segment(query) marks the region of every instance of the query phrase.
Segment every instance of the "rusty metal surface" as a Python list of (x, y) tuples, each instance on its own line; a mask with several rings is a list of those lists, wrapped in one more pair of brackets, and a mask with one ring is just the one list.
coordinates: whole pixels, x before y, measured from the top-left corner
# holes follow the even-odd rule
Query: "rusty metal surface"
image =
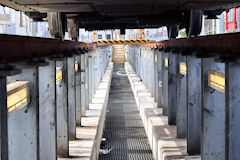
[(0, 35), (0, 61), (1, 63), (14, 62), (23, 61), (27, 59), (38, 58), (40, 58), (48, 56), (60, 54), (65, 54), (67, 57), (67, 54), (72, 54), (72, 52), (81, 50), (82, 49), (92, 49), (96, 46), (93, 44), (89, 44), (81, 42), (67, 41), (63, 41), (54, 39), (44, 38), (28, 37), (24, 36), (6, 35)]
[(202, 36), (193, 38), (185, 39), (181, 39), (162, 41), (158, 43), (159, 48), (178, 50), (182, 52), (190, 52), (186, 54), (193, 54), (193, 52), (197, 52), (197, 54), (212, 55), (218, 55), (224, 57), (232, 57), (232, 56), (236, 57), (240, 57), (240, 33), (228, 33), (230, 34), (225, 34), (206, 36)]

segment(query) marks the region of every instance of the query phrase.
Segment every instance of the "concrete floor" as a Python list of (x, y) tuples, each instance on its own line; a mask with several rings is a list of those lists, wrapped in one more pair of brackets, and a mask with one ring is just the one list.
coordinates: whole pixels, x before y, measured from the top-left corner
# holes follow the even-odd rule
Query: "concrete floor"
[(130, 84), (123, 65), (115, 65), (114, 70), (110, 92), (108, 104), (105, 128), (103, 135), (103, 138), (106, 138), (106, 142), (101, 144), (101, 149), (112, 149), (110, 153), (105, 155), (100, 155), (99, 158), (101, 160), (153, 160), (152, 152), (150, 148), (149, 142), (145, 132), (143, 124), (132, 92)]

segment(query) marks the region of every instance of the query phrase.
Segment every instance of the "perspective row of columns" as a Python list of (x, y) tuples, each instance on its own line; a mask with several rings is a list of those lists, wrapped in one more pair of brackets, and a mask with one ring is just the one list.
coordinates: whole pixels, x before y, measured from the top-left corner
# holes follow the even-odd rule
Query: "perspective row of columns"
[(221, 62), (215, 57), (210, 57), (206, 58), (202, 55), (193, 56), (185, 54), (185, 55), (157, 50), (143, 49), (136, 47), (127, 47), (127, 59), (131, 64), (144, 83), (151, 92), (152, 96), (154, 96), (158, 106), (163, 108), (163, 115), (168, 117), (168, 121), (169, 125), (177, 125), (177, 138), (187, 138), (187, 151), (189, 155), (197, 155), (201, 154), (202, 159), (210, 160), (236, 160), (240, 159), (240, 155), (239, 151), (240, 147), (240, 99), (239, 95), (240, 91), (240, 64), (238, 60), (231, 62)]
[[(21, 73), (11, 76), (0, 76), (0, 99), (1, 109), (0, 113), (1, 121), (1, 159), (5, 160), (9, 159), (13, 160), (17, 159), (32, 160), (40, 160), (63, 158), (69, 157), (69, 140), (76, 140), (76, 127), (81, 126), (81, 117), (86, 116), (86, 112), (92, 96), (104, 73), (108, 65), (109, 53), (109, 47), (102, 47), (84, 54), (74, 56), (69, 58), (53, 59), (48, 60), (49, 65), (33, 67), (27, 66), (21, 66)], [(28, 90), (29, 100), (26, 106), (16, 109), (8, 113), (7, 102), (8, 95), (6, 85), (15, 81), (28, 81)]]

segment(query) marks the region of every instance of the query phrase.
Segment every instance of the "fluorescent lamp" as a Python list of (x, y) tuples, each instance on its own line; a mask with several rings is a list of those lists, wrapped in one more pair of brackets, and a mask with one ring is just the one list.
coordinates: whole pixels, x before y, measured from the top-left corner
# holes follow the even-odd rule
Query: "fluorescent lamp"
[(62, 74), (62, 67), (56, 67), (56, 83), (60, 83), (61, 82), (63, 77)]
[(21, 108), (25, 106), (29, 103), (29, 90), (28, 86), (29, 82), (27, 81), (17, 81), (12, 83), (11, 83), (7, 85), (7, 102), (8, 112), (12, 112), (14, 110), (18, 108)]
[(209, 86), (217, 90), (224, 92), (225, 90), (225, 72), (220, 70), (215, 70), (217, 71), (209, 71), (208, 74), (208, 82)]
[(187, 73), (187, 68), (186, 63), (181, 62), (180, 64), (179, 62), (179, 70), (182, 75), (186, 75)]

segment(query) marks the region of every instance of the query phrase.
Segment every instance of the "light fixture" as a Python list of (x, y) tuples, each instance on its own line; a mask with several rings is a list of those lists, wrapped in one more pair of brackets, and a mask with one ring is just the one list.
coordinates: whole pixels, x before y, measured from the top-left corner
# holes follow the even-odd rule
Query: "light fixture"
[(8, 112), (11, 112), (16, 109), (19, 108), (19, 109), (26, 106), (29, 102), (29, 87), (28, 89), (29, 82), (27, 81), (18, 81), (8, 84), (7, 85), (7, 102)]
[(217, 70), (213, 71), (209, 71), (208, 74), (208, 82), (209, 86), (213, 88), (222, 92), (225, 92), (225, 72), (221, 70)]
[(56, 67), (56, 83), (60, 83), (61, 82), (63, 77), (62, 74), (62, 67)]
[(79, 66), (78, 61), (75, 61), (75, 71), (76, 73), (79, 69)]
[(180, 64), (179, 62), (179, 71), (182, 75), (186, 75), (187, 73), (187, 68), (186, 63), (181, 62)]
[(168, 65), (168, 58), (165, 58), (164, 62), (165, 60), (165, 66), (167, 69)]

